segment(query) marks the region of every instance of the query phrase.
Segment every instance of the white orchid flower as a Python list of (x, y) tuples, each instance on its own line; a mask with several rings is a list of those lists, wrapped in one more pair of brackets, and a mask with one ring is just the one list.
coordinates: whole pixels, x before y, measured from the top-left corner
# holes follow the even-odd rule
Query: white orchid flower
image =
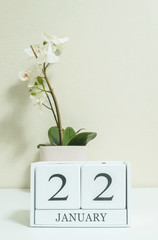
[(67, 37), (59, 37), (51, 35), (44, 33), (42, 33), (42, 35), (45, 41), (47, 42), (51, 42), (55, 45), (59, 45), (63, 44), (69, 40), (69, 38)]
[[(38, 57), (39, 56), (42, 54), (43, 48), (44, 46), (39, 44), (35, 44), (34, 46), (33, 44), (33, 47)], [(31, 48), (26, 48), (28, 49), (24, 49), (24, 52), (30, 56), (30, 57), (34, 57), (34, 54)]]
[[(37, 56), (37, 62), (38, 64), (49, 63), (55, 63), (59, 61), (59, 57), (54, 54), (52, 47), (50, 43), (46, 43), (48, 44), (42, 45), (38, 44), (34, 45), (33, 46), (35, 52)], [(28, 48), (23, 51), (31, 57), (35, 57), (33, 52), (31, 48)]]
[(62, 50), (62, 45), (68, 41), (70, 39), (67, 37), (59, 37), (51, 35), (44, 33), (42, 33), (42, 35), (45, 41), (52, 44), (52, 45), (54, 49), (54, 51), (57, 56), (61, 54)]
[(55, 63), (59, 61), (59, 57), (54, 54), (52, 47), (50, 43), (47, 43), (47, 44), (43, 46), (42, 53), (38, 56), (37, 61), (39, 64), (48, 63)]
[(36, 95), (32, 95), (31, 93), (30, 98), (32, 100), (33, 106), (41, 108), (42, 104), (46, 101), (46, 97), (44, 93), (43, 92), (41, 93), (37, 93)]
[(41, 75), (42, 71), (40, 66), (36, 64), (34, 65), (30, 68), (26, 70), (23, 70), (19, 72), (18, 76), (20, 79), (20, 80), (24, 81), (28, 81), (28, 86), (29, 88), (34, 86), (35, 82), (37, 77)]
[(18, 77), (19, 77), (21, 81), (26, 81), (30, 79), (30, 71), (28, 70), (24, 71), (26, 70), (22, 70), (18, 73)]

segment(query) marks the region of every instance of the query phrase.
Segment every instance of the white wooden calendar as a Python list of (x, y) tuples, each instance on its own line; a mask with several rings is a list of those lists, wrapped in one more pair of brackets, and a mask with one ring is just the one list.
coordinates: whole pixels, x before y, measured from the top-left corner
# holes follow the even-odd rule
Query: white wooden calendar
[(39, 162), (31, 164), (31, 204), (30, 225), (40, 227), (129, 227), (130, 211), (130, 168), (128, 162), (105, 162), (101, 161), (93, 162), (69, 162)]

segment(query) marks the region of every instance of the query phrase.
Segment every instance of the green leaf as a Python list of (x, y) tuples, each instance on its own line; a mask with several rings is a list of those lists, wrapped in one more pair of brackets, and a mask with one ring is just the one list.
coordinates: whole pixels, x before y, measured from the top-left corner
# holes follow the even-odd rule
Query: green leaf
[(63, 145), (67, 145), (71, 138), (76, 135), (75, 130), (73, 128), (69, 127), (67, 127), (64, 132), (63, 137)]
[(39, 77), (38, 75), (37, 79), (38, 83), (42, 85), (43, 85), (43, 81), (42, 77)]
[(82, 132), (84, 133), (80, 133), (71, 138), (67, 145), (83, 146), (87, 145), (86, 144), (97, 136), (97, 133), (93, 132)]
[(43, 45), (46, 45), (47, 43), (47, 41), (43, 41)]
[(60, 145), (59, 131), (57, 126), (53, 126), (55, 127), (51, 127), (48, 131), (48, 134), (49, 140), (52, 146)]

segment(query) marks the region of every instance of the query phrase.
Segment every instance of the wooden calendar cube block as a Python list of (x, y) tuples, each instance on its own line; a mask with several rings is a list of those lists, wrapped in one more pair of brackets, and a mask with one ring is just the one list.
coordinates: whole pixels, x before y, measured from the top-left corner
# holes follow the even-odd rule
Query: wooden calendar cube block
[(81, 177), (81, 208), (84, 209), (125, 209), (126, 205), (126, 169), (125, 164), (109, 164), (111, 163), (106, 164), (102, 163), (102, 164), (97, 163), (99, 164), (86, 164), (82, 166)]
[(36, 201), (35, 205), (36, 209), (79, 209), (80, 207), (80, 166), (79, 164), (73, 165), (75, 164), (44, 164), (46, 165), (39, 166), (37, 167), (36, 172)]
[(82, 161), (74, 162), (63, 161), (61, 162), (39, 162), (31, 164), (31, 198), (30, 225), (35, 227), (128, 227), (130, 223), (130, 164), (126, 162), (103, 162), (99, 161), (93, 162), (80, 162)]

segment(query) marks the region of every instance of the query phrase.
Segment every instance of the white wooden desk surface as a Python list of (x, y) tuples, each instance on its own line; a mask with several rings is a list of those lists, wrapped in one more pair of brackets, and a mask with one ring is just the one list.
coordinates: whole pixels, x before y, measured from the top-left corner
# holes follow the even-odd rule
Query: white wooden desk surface
[(64, 228), (29, 228), (29, 213), (30, 195), (29, 190), (21, 189), (0, 189), (0, 239), (3, 240), (27, 240), (68, 240), (81, 240), (106, 239), (111, 240), (115, 239), (120, 240), (158, 240), (158, 188), (153, 188), (147, 189), (138, 188), (132, 189), (132, 193), (131, 228)]

